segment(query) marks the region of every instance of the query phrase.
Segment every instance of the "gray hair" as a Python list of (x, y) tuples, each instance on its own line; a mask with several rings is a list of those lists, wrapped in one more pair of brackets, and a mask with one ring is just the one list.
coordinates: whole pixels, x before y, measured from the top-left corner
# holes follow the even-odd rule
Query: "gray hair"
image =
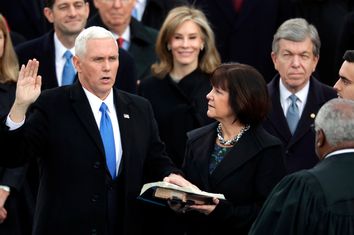
[(279, 51), (279, 40), (283, 39), (296, 42), (301, 42), (309, 38), (310, 38), (313, 44), (313, 52), (314, 56), (319, 57), (321, 44), (320, 40), (319, 35), (314, 25), (308, 23), (305, 19), (301, 18), (293, 18), (295, 19), (290, 19), (281, 24), (273, 38), (272, 47), (272, 51), (277, 54)]
[(344, 142), (349, 141), (354, 141), (354, 101), (345, 99), (336, 98), (329, 101), (323, 105), (319, 111), (315, 120), (315, 129), (317, 130), (322, 129), (328, 142), (331, 146), (335, 146)]
[(78, 56), (83, 56), (85, 53), (87, 48), (86, 47), (87, 41), (91, 39), (97, 39), (112, 38), (115, 42), (117, 44), (116, 40), (111, 32), (102, 27), (97, 26), (93, 26), (83, 30), (78, 36), (75, 41), (75, 54)]

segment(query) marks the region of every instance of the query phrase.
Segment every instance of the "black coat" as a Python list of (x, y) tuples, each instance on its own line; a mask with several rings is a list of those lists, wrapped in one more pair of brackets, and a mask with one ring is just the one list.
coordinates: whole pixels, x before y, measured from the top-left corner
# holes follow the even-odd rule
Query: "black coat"
[(352, 179), (354, 168), (354, 152), (337, 154), (323, 160), (310, 170), (304, 170), (293, 174), (286, 177), (277, 185), (269, 196), (251, 230), (250, 235), (282, 235), (286, 234), (297, 235), (311, 234), (332, 235), (338, 235), (342, 234), (349, 235), (354, 235), (354, 212), (353, 208), (354, 188), (354, 182)]
[(115, 183), (113, 182), (106, 165), (104, 149), (99, 130), (87, 98), (80, 83), (44, 91), (32, 107), (32, 111), (21, 128), (9, 132), (2, 119), (0, 129), (0, 140), (8, 150), (19, 153), (7, 158), (0, 158), (1, 164), (16, 165), (26, 162), (30, 158), (39, 157), (42, 169), (34, 222), (34, 235), (93, 234), (106, 234), (108, 206), (112, 201), (116, 201), (120, 219), (113, 223), (120, 223), (119, 234), (142, 234), (143, 229), (141, 225), (142, 213), (136, 199), (144, 182), (149, 176), (151, 180), (160, 180), (171, 172), (178, 171), (164, 152), (164, 146), (158, 135), (157, 127), (150, 104), (143, 98), (114, 89), (114, 103), (116, 108), (122, 142), (123, 153), (121, 166), (122, 170), (118, 178), (119, 197), (109, 198), (110, 192)]
[(187, 132), (212, 122), (212, 119), (207, 117), (207, 102), (206, 95), (211, 91), (211, 86), (208, 75), (197, 70), (184, 77), (178, 84), (174, 82), (168, 74), (162, 79), (155, 77), (151, 77), (141, 82), (138, 93), (149, 100), (152, 105), (159, 128), (161, 139), (165, 142), (167, 152), (176, 165), (180, 167), (182, 164), (184, 158), (186, 139), (187, 141)]
[(209, 164), (214, 147), (216, 138), (216, 130), (218, 123), (213, 123), (204, 127), (191, 131), (188, 135), (185, 162), (182, 169), (187, 179), (204, 191), (224, 194), (226, 201), (221, 201), (211, 213), (207, 216), (198, 212), (186, 212), (189, 235), (190, 234), (247, 234), (248, 230), (255, 219), (263, 203), (273, 188), (280, 180), (284, 176), (285, 172), (281, 142), (276, 138), (268, 133), (261, 127), (251, 127), (229, 151), (224, 158), (215, 169), (211, 175), (209, 173)]
[[(19, 235), (25, 235), (30, 234), (31, 230), (33, 216), (35, 203), (35, 196), (36, 188), (35, 188), (38, 179), (28, 178), (28, 173), (33, 173), (33, 177), (37, 176), (36, 172), (32, 171), (32, 169), (36, 169), (36, 164), (30, 167), (31, 171), (28, 171), (28, 165), (19, 167), (11, 168), (0, 167), (0, 185), (4, 185), (10, 187), (11, 191), (5, 203), (5, 208), (7, 211), (7, 217), (4, 223), (0, 224), (0, 234)], [(14, 83), (10, 83), (4, 84), (0, 83), (0, 117), (6, 117), (14, 101), (15, 96), (16, 84)], [(11, 153), (0, 147), (1, 156), (4, 157), (11, 156)]]

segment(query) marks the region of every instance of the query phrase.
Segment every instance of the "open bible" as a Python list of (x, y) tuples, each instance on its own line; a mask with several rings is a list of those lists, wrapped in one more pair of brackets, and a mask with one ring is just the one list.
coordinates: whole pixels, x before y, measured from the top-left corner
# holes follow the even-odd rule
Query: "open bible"
[(184, 204), (193, 205), (213, 204), (212, 198), (216, 198), (221, 199), (225, 199), (224, 195), (220, 194), (211, 193), (192, 188), (188, 187), (181, 187), (167, 182), (161, 181), (157, 181), (159, 182), (148, 183), (143, 186), (140, 193), (139, 199), (160, 205), (166, 205), (167, 200), (178, 201)]

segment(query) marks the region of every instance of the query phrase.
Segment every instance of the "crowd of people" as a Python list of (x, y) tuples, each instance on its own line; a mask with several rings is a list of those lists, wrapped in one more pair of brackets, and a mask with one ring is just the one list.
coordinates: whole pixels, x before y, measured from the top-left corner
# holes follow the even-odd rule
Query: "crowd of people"
[[(198, 0), (60, 0), (27, 1), (15, 0), (22, 11), (31, 16), (23, 20), (12, 4), (0, 8), (0, 234), (18, 235), (101, 234), (105, 235), (128, 234), (136, 235), (148, 233), (181, 235), (210, 234), (354, 234), (354, 184), (350, 177), (354, 167), (354, 51), (348, 39), (351, 35), (352, 4), (344, 0), (333, 14), (346, 13), (336, 21), (344, 23), (330, 29), (339, 32), (334, 38), (322, 40), (325, 19), (310, 17), (315, 11), (310, 1), (293, 0), (289, 2), (281, 0), (261, 1), (237, 0), (218, 1)], [(174, 200), (161, 207), (137, 199), (145, 182), (164, 181), (181, 186), (224, 195), (226, 200), (214, 198), (207, 205), (188, 204)], [(313, 2), (324, 12), (335, 3), (330, 0)], [(334, 43), (339, 47), (328, 49), (328, 45)]]

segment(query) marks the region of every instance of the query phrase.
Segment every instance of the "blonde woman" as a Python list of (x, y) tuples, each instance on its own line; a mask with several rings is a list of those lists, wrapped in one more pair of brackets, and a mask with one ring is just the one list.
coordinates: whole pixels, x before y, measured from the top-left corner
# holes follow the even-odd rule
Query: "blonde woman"
[(214, 34), (203, 12), (192, 7), (182, 6), (174, 9), (170, 11), (161, 28), (156, 43), (156, 51), (159, 61), (152, 65), (152, 72), (153, 76), (141, 82), (138, 93), (148, 99), (152, 104), (159, 127), (161, 139), (165, 142), (167, 151), (169, 155), (177, 166), (181, 166), (183, 160), (186, 140), (186, 133), (191, 130), (212, 122), (206, 115), (207, 106), (206, 94), (210, 91), (211, 87), (209, 80), (210, 74), (220, 63), (220, 58), (215, 46)]

